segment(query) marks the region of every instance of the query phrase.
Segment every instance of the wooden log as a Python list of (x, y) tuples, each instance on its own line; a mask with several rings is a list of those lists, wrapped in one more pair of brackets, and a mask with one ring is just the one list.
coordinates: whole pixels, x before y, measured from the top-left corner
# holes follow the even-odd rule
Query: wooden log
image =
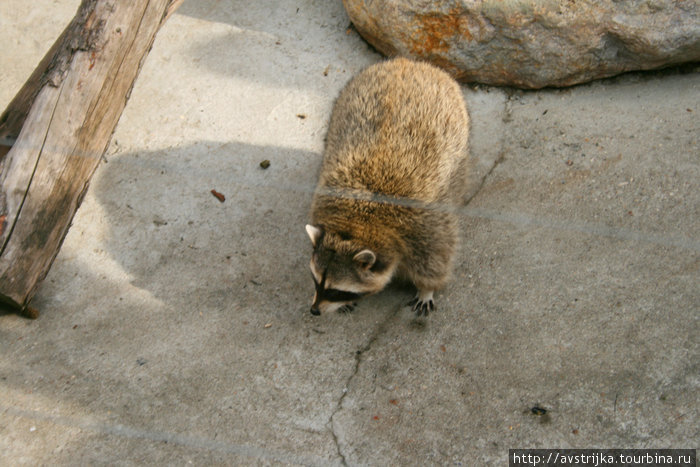
[(83, 0), (74, 19), (62, 34), (0, 118), (0, 156), (0, 301), (25, 312), (38, 285), (47, 274), (87, 189), (89, 181), (106, 149), (139, 71), (160, 27), (183, 0), (131, 0), (127, 1)]

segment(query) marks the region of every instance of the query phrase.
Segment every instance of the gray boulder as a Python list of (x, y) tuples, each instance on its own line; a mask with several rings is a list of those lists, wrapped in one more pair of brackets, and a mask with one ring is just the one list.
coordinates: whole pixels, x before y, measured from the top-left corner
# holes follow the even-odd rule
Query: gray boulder
[(648, 70), (686, 62), (700, 61), (700, 0), (373, 0), (343, 0), (346, 10), (359, 33), (378, 50), (388, 56), (401, 55), (429, 61), (446, 69), (461, 81), (539, 89), (548, 86), (568, 86), (633, 70)]

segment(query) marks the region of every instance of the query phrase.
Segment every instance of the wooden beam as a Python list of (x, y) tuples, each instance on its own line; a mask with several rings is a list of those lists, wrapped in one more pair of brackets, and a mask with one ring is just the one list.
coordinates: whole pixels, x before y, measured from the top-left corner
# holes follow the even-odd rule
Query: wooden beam
[(0, 301), (25, 311), (38, 285), (47, 274), (86, 191), (90, 180), (106, 148), (128, 98), (137, 75), (161, 25), (183, 0), (131, 0), (127, 1), (83, 0), (75, 17), (50, 50), (27, 82), (0, 117)]

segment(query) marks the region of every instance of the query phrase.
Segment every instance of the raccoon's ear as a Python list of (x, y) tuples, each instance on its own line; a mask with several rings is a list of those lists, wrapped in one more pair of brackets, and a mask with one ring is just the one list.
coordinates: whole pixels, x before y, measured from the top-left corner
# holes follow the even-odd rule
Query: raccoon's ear
[(323, 231), (319, 228), (315, 226), (308, 224), (305, 227), (308, 235), (311, 241), (313, 246), (316, 247), (323, 233)]
[(356, 254), (353, 258), (353, 261), (357, 263), (364, 269), (368, 269), (372, 267), (376, 261), (376, 257), (375, 253), (368, 249), (365, 249)]

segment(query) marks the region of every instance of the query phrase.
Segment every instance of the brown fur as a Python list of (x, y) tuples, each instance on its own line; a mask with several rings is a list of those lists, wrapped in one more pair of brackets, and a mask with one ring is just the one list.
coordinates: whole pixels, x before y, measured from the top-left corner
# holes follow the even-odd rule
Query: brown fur
[[(380, 291), (396, 273), (413, 282), (419, 291), (416, 308), (419, 313), (432, 309), (432, 292), (443, 287), (448, 279), (458, 237), (456, 217), (449, 206), (461, 197), (467, 179), (468, 137), (468, 116), (459, 85), (444, 72), (428, 64), (398, 58), (371, 66), (352, 79), (340, 93), (332, 112), (320, 176), (311, 211), (311, 223), (324, 233), (315, 240), (314, 260), (318, 270), (328, 270), (329, 281), (346, 283), (350, 281), (369, 293)], [(370, 265), (353, 262), (353, 256), (366, 248), (376, 254), (376, 261)]]

